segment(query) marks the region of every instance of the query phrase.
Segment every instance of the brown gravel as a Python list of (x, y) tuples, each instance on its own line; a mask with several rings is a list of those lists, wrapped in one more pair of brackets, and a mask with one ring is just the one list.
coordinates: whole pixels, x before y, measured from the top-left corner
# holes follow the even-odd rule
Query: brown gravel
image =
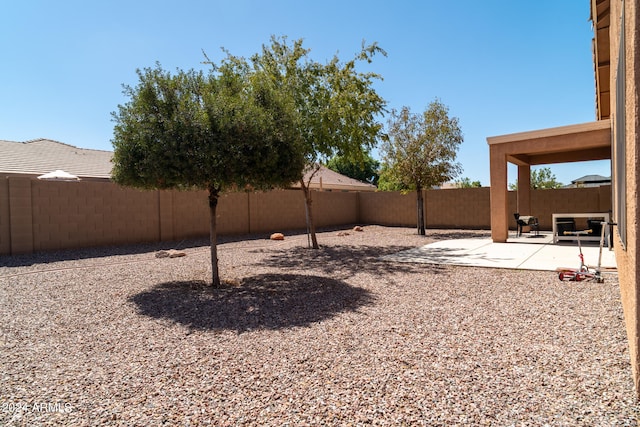
[[(514, 425), (591, 426), (636, 425), (639, 412), (633, 389), (618, 286), (615, 276), (608, 276), (605, 284), (560, 282), (554, 273), (394, 263), (378, 257), (441, 239), (489, 234), (485, 231), (427, 230), (428, 237), (418, 237), (413, 229), (366, 226), (361, 233), (348, 228), (319, 233), (320, 251), (306, 249), (307, 235), (286, 235), (285, 241), (269, 241), (268, 235), (224, 240), (219, 249), (221, 273), (228, 283), (224, 289), (212, 290), (204, 284), (210, 278), (209, 251), (202, 241), (53, 253), (0, 259), (0, 425), (444, 425)], [(155, 258), (154, 251), (173, 248), (187, 252), (183, 258)]]

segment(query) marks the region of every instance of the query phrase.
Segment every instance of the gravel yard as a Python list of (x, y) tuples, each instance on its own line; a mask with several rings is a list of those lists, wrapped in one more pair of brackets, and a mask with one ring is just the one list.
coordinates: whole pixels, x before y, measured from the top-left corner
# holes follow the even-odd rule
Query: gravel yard
[[(183, 242), (168, 246), (159, 244), (0, 258), (0, 425), (276, 425), (408, 425), (443, 426), (466, 425), (601, 426), (636, 425), (639, 413), (632, 382), (622, 310), (616, 276), (608, 276), (604, 284), (559, 282), (555, 273), (384, 262), (378, 257), (443, 239), (490, 235), (487, 231), (428, 230), (426, 238), (415, 234), (415, 229), (365, 226), (364, 231), (334, 230), (319, 233), (320, 251), (306, 249), (307, 235), (287, 235), (284, 241), (269, 241), (266, 236), (247, 236), (244, 240), (220, 238), (220, 274), (228, 282), (222, 290), (210, 290), (210, 257), (206, 241)], [(155, 251), (177, 246), (188, 254), (181, 258), (155, 258)]]

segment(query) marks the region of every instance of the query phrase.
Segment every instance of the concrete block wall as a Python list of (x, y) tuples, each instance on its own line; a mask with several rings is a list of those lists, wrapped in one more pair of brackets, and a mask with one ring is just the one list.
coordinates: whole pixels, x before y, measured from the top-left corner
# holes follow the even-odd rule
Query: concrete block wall
[(353, 192), (313, 192), (312, 195), (314, 214), (318, 219), (315, 223), (317, 227), (324, 227), (347, 224), (353, 224), (359, 222), (359, 193)]
[[(271, 232), (276, 231), (281, 232), (285, 230), (302, 229), (306, 228), (304, 193), (300, 190), (273, 190), (275, 191), (249, 193), (249, 232), (254, 233)], [(320, 203), (312, 198), (314, 205), (314, 213), (317, 211), (316, 206)]]
[[(249, 207), (250, 194), (246, 192), (238, 192), (236, 193), (226, 193), (220, 196), (217, 211), (217, 229), (219, 234), (233, 235), (246, 233), (250, 233), (250, 205)], [(209, 215), (207, 210), (206, 218), (208, 222)]]
[[(2, 178), (0, 182), (0, 255), (85, 247), (179, 240), (186, 238), (209, 235), (208, 191), (143, 191), (121, 187), (109, 182), (46, 182), (22, 178)], [(226, 193), (220, 196), (217, 212), (217, 229), (219, 235), (281, 232), (306, 228), (304, 195), (301, 190), (275, 190), (268, 192), (248, 192)], [(416, 192), (405, 194), (394, 192), (316, 192), (312, 193), (314, 220), (317, 227), (337, 226), (358, 223), (413, 227), (417, 224)], [(428, 228), (461, 228), (488, 229), (490, 225), (490, 193), (488, 188), (473, 189), (430, 190), (424, 192), (426, 223)], [(533, 215), (538, 216), (542, 229), (551, 230), (551, 214), (559, 212), (607, 212), (611, 206), (610, 187), (582, 189), (540, 190), (532, 192)], [(516, 213), (516, 194), (509, 192), (509, 209)], [(515, 219), (510, 218), (510, 226), (515, 229)]]
[(417, 209), (416, 202), (417, 198), (415, 192), (404, 194), (400, 192), (365, 192), (358, 193), (359, 203), (359, 222), (366, 224), (374, 224), (392, 226), (405, 226), (412, 227), (417, 225)]
[(425, 192), (426, 217), (426, 226), (429, 228), (457, 228), (486, 229), (490, 228), (490, 210), (489, 195), (490, 189), (486, 187), (484, 188), (475, 188), (432, 190)]
[[(30, 220), (33, 224), (32, 251), (40, 251), (115, 244), (126, 244), (159, 240), (160, 235), (157, 208), (157, 193), (121, 188), (108, 183), (94, 182), (44, 182), (31, 180), (32, 212)], [(13, 214), (10, 220), (13, 224), (14, 218)]]
[[(208, 235), (210, 230), (209, 215), (209, 198), (208, 191), (202, 190), (196, 191), (170, 191), (172, 198), (172, 204), (170, 208), (165, 207), (165, 209), (170, 209), (172, 221), (171, 225), (173, 229), (173, 240), (203, 236)], [(169, 213), (164, 213), (164, 215), (169, 215)]]
[(8, 180), (8, 193), (10, 240), (11, 252), (15, 254), (28, 253), (33, 252), (33, 233), (32, 214), (31, 191), (31, 180), (24, 178), (12, 178)]
[(10, 216), (9, 191), (9, 181), (6, 179), (0, 179), (0, 254), (6, 254), (11, 253), (11, 239)]

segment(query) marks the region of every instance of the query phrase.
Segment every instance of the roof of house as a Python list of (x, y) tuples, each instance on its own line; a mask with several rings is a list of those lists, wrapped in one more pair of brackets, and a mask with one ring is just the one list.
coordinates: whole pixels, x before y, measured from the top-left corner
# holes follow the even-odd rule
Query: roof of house
[(112, 167), (111, 160), (113, 153), (108, 151), (85, 149), (47, 139), (38, 139), (24, 142), (19, 142), (0, 140), (0, 175), (22, 175), (37, 176), (57, 170), (61, 170), (82, 178), (96, 178), (109, 179)]
[(595, 174), (591, 174), (576, 179), (571, 181), (571, 184), (566, 185), (562, 188), (569, 188), (598, 187), (604, 185), (611, 185), (611, 178)]
[[(26, 176), (35, 177), (58, 170), (62, 170), (83, 179), (110, 179), (112, 167), (111, 159), (114, 152), (80, 148), (60, 142), (48, 139), (38, 139), (24, 142), (0, 140), (0, 175), (7, 176)], [(311, 181), (311, 188), (325, 190), (375, 191), (376, 187), (370, 184), (361, 182), (330, 170), (322, 166)]]
[[(340, 190), (363, 191), (376, 191), (377, 187), (372, 184), (362, 182), (338, 173), (324, 166), (320, 166), (320, 168), (311, 179), (310, 188), (322, 190)], [(308, 171), (303, 178), (307, 183), (312, 172)], [(296, 183), (294, 187), (298, 188), (300, 183)]]
[(592, 175), (587, 175), (577, 179), (573, 180), (572, 181), (573, 184), (580, 183), (610, 183), (611, 181), (611, 177), (606, 177), (599, 175), (594, 174)]

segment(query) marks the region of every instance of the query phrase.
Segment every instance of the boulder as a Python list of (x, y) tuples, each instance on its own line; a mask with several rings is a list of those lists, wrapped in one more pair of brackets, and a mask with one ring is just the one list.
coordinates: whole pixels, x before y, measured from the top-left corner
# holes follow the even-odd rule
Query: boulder
[(167, 251), (163, 250), (156, 252), (155, 257), (158, 258), (173, 258), (182, 257), (186, 256), (186, 253), (178, 250), (171, 249)]
[(271, 240), (284, 240), (284, 235), (281, 233), (272, 233), (270, 237)]
[(364, 231), (363, 228), (364, 227), (359, 226), (355, 226), (353, 229), (353, 231), (360, 232)]

